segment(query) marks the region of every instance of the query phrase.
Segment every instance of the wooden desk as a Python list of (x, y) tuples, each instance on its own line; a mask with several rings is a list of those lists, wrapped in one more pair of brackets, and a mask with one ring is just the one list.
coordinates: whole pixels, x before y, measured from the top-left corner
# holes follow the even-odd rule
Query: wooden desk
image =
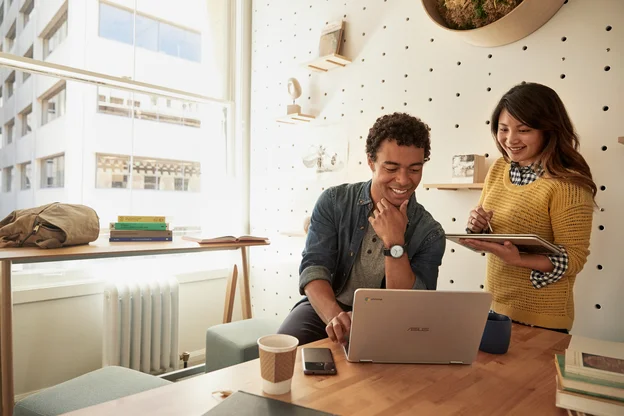
[[(1, 371), (0, 384), (1, 393), (0, 407), (2, 415), (12, 415), (14, 402), (13, 349), (12, 328), (12, 306), (11, 271), (12, 264), (34, 263), (73, 260), (95, 259), (153, 255), (191, 253), (222, 250), (241, 250), (243, 273), (241, 296), (243, 307), (243, 319), (251, 318), (251, 308), (246, 247), (268, 245), (268, 242), (241, 243), (231, 243), (203, 245), (175, 238), (173, 242), (157, 242), (127, 243), (121, 242), (109, 243), (107, 239), (101, 239), (88, 245), (46, 250), (37, 248), (12, 248), (0, 249), (0, 367)], [(235, 266), (233, 275), (229, 280), (224, 314), (224, 318), (229, 315), (230, 320), (235, 291), (231, 287), (236, 284), (237, 270)]]
[[(313, 343), (308, 346), (331, 347), (339, 374), (335, 376), (306, 376), (302, 374), (300, 350), (297, 359), (291, 392), (275, 398), (324, 411), (342, 415), (431, 415), (565, 415), (566, 411), (555, 407), (555, 377), (554, 354), (563, 352), (569, 343), (570, 335), (513, 324), (511, 349), (504, 355), (492, 355), (480, 352), (476, 362), (471, 365), (427, 365), (355, 364), (346, 362), (343, 350), (326, 340)], [(210, 393), (221, 390), (241, 390), (262, 395), (259, 363), (257, 359), (170, 385), (66, 414), (73, 416), (135, 415), (139, 414), (160, 415), (202, 415), (221, 401)]]

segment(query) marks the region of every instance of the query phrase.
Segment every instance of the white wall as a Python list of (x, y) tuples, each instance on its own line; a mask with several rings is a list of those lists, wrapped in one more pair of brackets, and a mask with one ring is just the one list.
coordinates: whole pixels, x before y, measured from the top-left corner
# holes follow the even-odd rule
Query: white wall
[[(281, 235), (281, 230), (300, 228), (304, 216), (308, 215), (321, 191), (331, 185), (370, 179), (370, 172), (365, 161), (365, 139), (377, 116), (401, 110), (422, 118), (432, 129), (432, 158), (424, 170), (423, 183), (449, 183), (451, 159), (454, 154), (488, 154), (488, 166), (499, 157), (486, 122), (501, 95), (521, 80), (548, 84), (560, 94), (581, 137), (581, 151), (591, 167), (596, 183), (607, 188), (598, 195), (588, 261), (575, 286), (576, 318), (572, 333), (624, 341), (624, 307), (621, 301), (624, 290), (624, 262), (618, 237), (624, 230), (620, 216), (624, 205), (624, 147), (616, 141), (624, 132), (621, 122), (624, 104), (624, 2), (617, 0), (570, 0), (543, 28), (516, 43), (496, 48), (479, 48), (467, 44), (436, 26), (427, 17), (419, 0), (374, 1), (334, 0), (306, 3), (283, 0), (269, 0), (253, 4), (251, 195), (252, 233), (272, 236), (272, 247), (251, 254), (254, 313), (284, 318), (297, 298), (298, 265), (305, 240)], [(449, 242), (437, 284), (440, 290), (479, 290), (485, 275), (485, 259)], [(462, 232), (470, 209), (478, 203), (479, 192), (426, 190), (420, 187), (416, 197), (449, 232)], [(325, 22), (344, 18), (347, 23), (342, 53), (354, 63), (326, 73), (310, 73), (302, 64), (317, 56), (319, 33)], [(308, 146), (323, 141), (339, 147), (348, 145), (348, 163), (345, 171), (317, 176), (302, 165), (301, 156)], [(286, 126), (275, 122), (275, 118), (284, 114), (289, 101), (286, 85), (290, 76), (299, 79), (304, 93), (298, 101), (304, 112), (317, 117), (307, 126)]]
[[(103, 284), (97, 282), (71, 287), (55, 287), (52, 280), (48, 289), (25, 288), (14, 292), (14, 348), (15, 394), (20, 395), (54, 385), (102, 367)], [(195, 277), (190, 279), (180, 276), (181, 285), (179, 294), (180, 314), (179, 352), (201, 352), (205, 347), (205, 332), (208, 327), (222, 323), (226, 280), (231, 268), (203, 272), (204, 278)], [(240, 296), (237, 292), (232, 320), (242, 319)], [(229, 252), (226, 257), (231, 258)]]

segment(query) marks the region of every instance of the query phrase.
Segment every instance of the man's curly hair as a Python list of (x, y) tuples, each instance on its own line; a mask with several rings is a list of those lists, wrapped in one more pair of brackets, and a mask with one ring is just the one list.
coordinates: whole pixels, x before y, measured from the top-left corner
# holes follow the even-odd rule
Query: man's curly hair
[(430, 152), (430, 143), (429, 126), (423, 122), (418, 118), (405, 113), (400, 113), (397, 112), (379, 117), (370, 130), (366, 142), (366, 152), (372, 161), (376, 161), (379, 148), (384, 141), (388, 139), (393, 140), (400, 146), (413, 146), (424, 149), (425, 162), (429, 160)]

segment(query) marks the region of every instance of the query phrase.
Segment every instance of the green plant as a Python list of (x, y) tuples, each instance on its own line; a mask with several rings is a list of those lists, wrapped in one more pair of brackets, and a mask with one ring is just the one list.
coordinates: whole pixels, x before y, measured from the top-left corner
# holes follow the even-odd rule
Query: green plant
[(520, 4), (524, 0), (438, 0), (437, 4), (440, 15), (448, 27), (452, 29), (465, 30), (478, 28), (494, 22), (507, 14)]

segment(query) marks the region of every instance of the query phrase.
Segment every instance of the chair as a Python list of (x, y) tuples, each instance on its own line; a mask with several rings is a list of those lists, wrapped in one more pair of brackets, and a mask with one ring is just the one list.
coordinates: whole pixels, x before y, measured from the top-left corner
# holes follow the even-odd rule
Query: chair
[(233, 322), (216, 325), (208, 329), (206, 333), (206, 354), (205, 371), (206, 373), (237, 364), (258, 358), (259, 354), (257, 343), (257, 339), (263, 336), (276, 333), (280, 323), (272, 319), (260, 318), (252, 318)]
[(110, 366), (99, 369), (28, 396), (16, 403), (12, 416), (54, 416), (69, 412), (159, 387), (171, 384), (170, 382), (148, 374), (122, 367)]

